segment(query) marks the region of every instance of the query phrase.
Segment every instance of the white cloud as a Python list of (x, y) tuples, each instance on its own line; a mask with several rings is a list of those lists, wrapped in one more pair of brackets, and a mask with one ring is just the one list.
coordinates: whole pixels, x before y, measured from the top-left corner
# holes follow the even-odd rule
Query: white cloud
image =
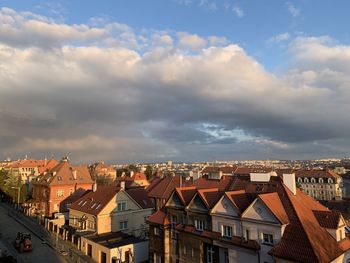
[(245, 14), (243, 10), (237, 5), (234, 5), (232, 8), (232, 10), (238, 18), (241, 18), (245, 16)]
[[(350, 47), (338, 44), (327, 36), (317, 38), (300, 37), (289, 44), (289, 54), (295, 61), (288, 71), (277, 75), (266, 70), (240, 46), (228, 43), (226, 39), (214, 36), (205, 38), (193, 34), (150, 30), (139, 34), (127, 25), (112, 23), (96, 28), (85, 25), (58, 24), (44, 17), (28, 15), (8, 9), (0, 9), (0, 101), (0, 157), (17, 153), (39, 154), (43, 151), (53, 151), (87, 160), (102, 158), (125, 160), (154, 160), (158, 158), (183, 160), (198, 159), (255, 157), (270, 153), (281, 154), (280, 158), (313, 155), (321, 150), (332, 154), (350, 149), (349, 139), (350, 119), (346, 112), (350, 111), (348, 100), (350, 96)], [(35, 33), (37, 39), (25, 38)], [(241, 130), (244, 136), (234, 133)]]
[(294, 17), (295, 17), (299, 16), (301, 11), (300, 10), (300, 9), (296, 7), (293, 3), (289, 2), (286, 3), (287, 7), (287, 8), (290, 14)]
[(186, 48), (190, 48), (194, 50), (199, 50), (206, 46), (207, 42), (208, 41), (203, 38), (202, 38), (199, 36), (194, 34), (190, 34), (185, 32), (180, 32), (179, 34), (178, 32), (179, 42), (179, 46), (182, 47)]
[(274, 36), (270, 38), (269, 38), (267, 42), (270, 43), (277, 43), (289, 40), (290, 38), (290, 34), (287, 32), (283, 33), (282, 33)]

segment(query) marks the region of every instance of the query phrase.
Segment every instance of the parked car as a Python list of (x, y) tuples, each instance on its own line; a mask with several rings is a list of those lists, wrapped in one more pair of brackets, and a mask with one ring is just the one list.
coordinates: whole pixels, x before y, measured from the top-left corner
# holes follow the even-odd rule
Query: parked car
[(18, 231), (17, 236), (14, 242), (14, 246), (20, 253), (30, 251), (32, 250), (32, 244), (31, 235), (27, 233), (23, 233), (19, 232)]

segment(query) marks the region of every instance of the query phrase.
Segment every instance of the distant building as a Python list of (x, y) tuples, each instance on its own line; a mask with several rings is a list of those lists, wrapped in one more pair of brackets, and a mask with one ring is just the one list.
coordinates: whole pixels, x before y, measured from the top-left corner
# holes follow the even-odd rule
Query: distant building
[(330, 170), (296, 170), (295, 175), (297, 184), (303, 192), (318, 200), (331, 200), (335, 199), (338, 200), (342, 199), (342, 177)]
[(143, 173), (138, 172), (134, 173), (132, 171), (131, 178), (134, 182), (136, 184), (143, 187), (147, 187), (150, 184), (147, 179), (145, 174)]

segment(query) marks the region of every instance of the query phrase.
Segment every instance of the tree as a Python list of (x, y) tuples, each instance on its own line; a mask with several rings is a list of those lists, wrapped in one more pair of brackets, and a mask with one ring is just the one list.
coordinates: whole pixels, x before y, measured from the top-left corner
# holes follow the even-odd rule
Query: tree
[(152, 168), (150, 165), (147, 165), (145, 172), (146, 178), (149, 180), (152, 176), (153, 173)]

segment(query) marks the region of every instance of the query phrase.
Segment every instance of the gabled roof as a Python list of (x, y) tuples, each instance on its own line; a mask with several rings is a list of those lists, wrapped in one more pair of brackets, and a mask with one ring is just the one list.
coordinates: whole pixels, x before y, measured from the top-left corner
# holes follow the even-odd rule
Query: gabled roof
[(212, 209), (217, 202), (223, 194), (223, 192), (219, 192), (219, 189), (217, 188), (211, 188), (209, 189), (201, 189), (197, 190), (198, 193), (201, 198), (205, 203), (208, 208), (208, 209)]
[(187, 206), (189, 204), (197, 190), (196, 187), (192, 186), (188, 186), (190, 187), (186, 187), (176, 188), (175, 191), (177, 193), (181, 200), (184, 206)]
[(154, 198), (168, 199), (176, 187), (187, 186), (191, 185), (191, 183), (186, 181), (186, 180), (179, 175), (174, 175), (176, 176), (168, 176), (164, 177), (159, 181), (157, 185), (153, 186), (153, 187), (149, 192), (149, 197)]
[(132, 180), (136, 181), (134, 180), (143, 180), (147, 181), (146, 175), (143, 173), (141, 173), (137, 172), (139, 173), (134, 173), (132, 177), (131, 176)]
[(148, 197), (147, 192), (144, 188), (130, 188), (125, 190), (125, 192), (143, 209), (153, 208), (154, 207), (154, 203), (153, 200)]
[(244, 190), (241, 190), (237, 191), (230, 191), (225, 193), (226, 196), (242, 215), (243, 211), (244, 212), (251, 203), (252, 201), (248, 196), (248, 195)]
[(114, 186), (104, 186), (100, 185), (100, 187), (99, 185), (94, 193), (94, 191), (90, 191), (86, 194), (73, 203), (70, 207), (70, 209), (72, 209), (88, 214), (97, 216), (106, 206), (113, 198), (115, 198), (120, 189), (121, 188), (117, 188)]
[(337, 229), (340, 222), (341, 217), (341, 213), (340, 212), (332, 211), (318, 211), (314, 210), (313, 212), (320, 225), (321, 226), (325, 228), (332, 229)]
[(34, 184), (48, 185), (65, 185), (86, 184), (94, 184), (88, 170), (86, 166), (72, 166), (68, 160), (61, 160), (58, 164), (48, 171), (39, 176)]
[(288, 224), (289, 222), (288, 216), (279, 197), (277, 192), (273, 192), (273, 193), (260, 194), (259, 197), (263, 202), (269, 209), (279, 221), (283, 224)]

